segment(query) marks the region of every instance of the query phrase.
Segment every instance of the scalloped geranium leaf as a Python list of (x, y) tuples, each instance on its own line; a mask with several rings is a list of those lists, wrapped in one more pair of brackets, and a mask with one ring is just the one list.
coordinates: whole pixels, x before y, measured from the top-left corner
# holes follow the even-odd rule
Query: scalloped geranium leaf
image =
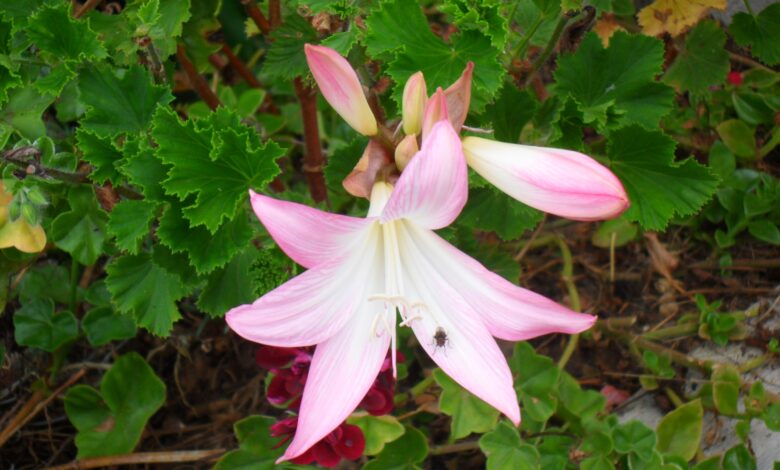
[(403, 435), (405, 430), (402, 424), (393, 415), (374, 416), (364, 412), (362, 413), (354, 413), (348, 418), (347, 422), (361, 428), (365, 437), (365, 444), (364, 455), (375, 455), (381, 452), (387, 443), (394, 441)]
[(662, 230), (675, 214), (681, 216), (690, 215), (696, 212), (711, 198), (718, 186), (718, 178), (710, 173), (709, 169), (690, 158), (680, 162), (675, 161), (675, 144), (673, 140), (660, 131), (650, 131), (633, 125), (613, 132), (608, 146), (609, 166), (622, 181), (628, 194), (631, 206), (624, 215), (629, 220), (638, 222), (647, 230)]
[(170, 168), (155, 156), (155, 150), (145, 138), (128, 139), (122, 150), (126, 156), (119, 169), (128, 179), (134, 185), (138, 186), (146, 199), (161, 202), (166, 200), (165, 192), (160, 182), (165, 179)]
[(687, 461), (694, 457), (699, 447), (702, 435), (703, 410), (700, 398), (679, 407), (664, 416), (658, 424), (656, 431), (657, 435), (656, 449), (664, 455), (672, 457), (679, 457)]
[(724, 82), (729, 69), (729, 54), (724, 48), (726, 41), (726, 36), (719, 24), (713, 21), (703, 21), (687, 34), (684, 48), (667, 71), (664, 80), (683, 90), (687, 90), (696, 95), (706, 94), (710, 86), (718, 85)]
[(123, 154), (119, 149), (112, 141), (110, 137), (103, 137), (99, 136), (94, 133), (83, 128), (79, 128), (76, 133), (77, 143), (78, 148), (81, 152), (82, 158), (94, 168), (90, 174), (90, 178), (98, 184), (102, 184), (108, 181), (115, 183), (120, 181), (121, 175), (117, 169), (117, 165), (122, 163)]
[(166, 394), (165, 384), (139, 354), (132, 352), (119, 357), (102, 379), (99, 391), (88, 385), (78, 385), (71, 388), (65, 396), (65, 408), (68, 418), (77, 430), (75, 441), (80, 459), (90, 457), (131, 453), (139, 441), (144, 428), (149, 419), (164, 403)]
[(75, 20), (71, 16), (69, 4), (64, 2), (59, 5), (46, 7), (39, 10), (31, 17), (25, 30), (29, 37), (41, 51), (59, 60), (81, 61), (86, 60), (103, 59), (107, 54), (96, 33), (90, 27), (88, 22)]
[(450, 434), (452, 439), (457, 439), (467, 436), (473, 432), (482, 433), (492, 430), (495, 426), (499, 414), (497, 410), (463, 388), (440, 369), (436, 369), (433, 373), (434, 378), (442, 389), (439, 401), (441, 411), (452, 417)]
[(227, 264), (237, 253), (241, 251), (252, 238), (253, 232), (246, 217), (240, 216), (221, 225), (213, 235), (203, 226), (191, 227), (189, 221), (183, 216), (181, 206), (177, 204), (172, 204), (165, 211), (160, 219), (157, 234), (162, 244), (168, 247), (175, 253), (185, 253), (198, 274), (207, 274)]
[(277, 467), (274, 463), (283, 453), (284, 447), (278, 446), (278, 439), (271, 436), (270, 431), (271, 426), (277, 421), (273, 418), (266, 416), (250, 416), (234, 423), (234, 431), (239, 443), (239, 449), (233, 450), (222, 456), (214, 466), (214, 470), (272, 469)]
[(631, 35), (618, 31), (610, 40), (609, 47), (605, 49), (595, 32), (587, 34), (576, 52), (559, 58), (555, 76), (557, 90), (574, 98), (583, 114), (586, 123), (595, 123), (600, 130), (619, 127), (629, 124), (639, 124), (650, 129), (657, 128), (660, 120), (672, 108), (673, 89), (654, 80), (661, 71), (664, 50), (662, 42), (654, 38), (638, 35)]
[(107, 217), (105, 213), (97, 204), (93, 190), (87, 186), (79, 186), (70, 190), (68, 197), (71, 210), (61, 213), (52, 223), (50, 234), (51, 238), (58, 247), (69, 253), (80, 263), (84, 265), (93, 265), (102, 253), (105, 239), (105, 228)]
[(260, 254), (256, 248), (251, 244), (237, 255), (225, 266), (212, 272), (209, 276), (197, 302), (198, 308), (214, 317), (222, 317), (229, 309), (239, 305), (253, 302), (257, 297), (254, 293), (254, 286), (251, 281), (252, 277), (251, 273), (253, 265), (259, 258)]
[(280, 172), (275, 160), (283, 154), (283, 150), (273, 142), (261, 143), (256, 131), (240, 124), (237, 116), (227, 111), (218, 111), (196, 124), (192, 121), (181, 122), (171, 110), (161, 106), (155, 116), (153, 135), (159, 146), (158, 155), (164, 162), (172, 166), (168, 178), (162, 183), (168, 193), (185, 200), (189, 194), (198, 194), (194, 201), (184, 209), (184, 214), (193, 226), (204, 225), (213, 235), (226, 219), (230, 220), (235, 217), (241, 204), (247, 199), (249, 188), (260, 190)]
[(405, 433), (399, 438), (385, 445), (384, 449), (378, 454), (376, 459), (370, 461), (362, 468), (365, 470), (414, 470), (422, 468), (419, 464), (423, 462), (428, 454), (427, 436), (417, 429), (412, 427), (406, 427)]
[(109, 216), (109, 220), (107, 228), (110, 235), (114, 236), (117, 247), (131, 254), (137, 254), (140, 248), (140, 243), (145, 236), (149, 234), (151, 223), (155, 216), (156, 210), (159, 204), (155, 202), (146, 200), (132, 200), (126, 199), (119, 202), (113, 209)]
[(523, 442), (517, 429), (506, 421), (502, 420), (495, 429), (483, 435), (479, 440), (479, 446), (487, 457), (486, 469), (491, 470), (511, 469), (520, 470), (534, 470), (540, 468), (540, 456), (538, 451), (531, 445)]
[(271, 34), (273, 39), (263, 69), (272, 77), (282, 79), (292, 79), (298, 76), (304, 76), (310, 74), (304, 53), (304, 47), (306, 43), (314, 44), (318, 43), (317, 32), (306, 19), (297, 14), (292, 14), (286, 17), (282, 25)]
[(423, 71), (429, 91), (439, 87), (447, 87), (460, 77), (468, 62), (475, 62), (471, 110), (479, 113), (501, 87), (505, 71), (498, 61), (500, 50), (491, 45), (491, 39), (479, 31), (465, 30), (453, 36), (451, 42), (447, 43), (432, 33), (418, 2), (411, 0), (390, 0), (383, 3), (366, 18), (367, 31), (365, 41), (369, 54), (390, 60), (387, 72), (395, 82), (394, 97), (399, 104), (405, 82), (413, 73)]
[(83, 70), (79, 78), (79, 86), (82, 100), (89, 108), (81, 125), (101, 136), (110, 136), (125, 132), (138, 132), (146, 130), (158, 104), (167, 104), (173, 98), (166, 86), (153, 85), (149, 72), (141, 66), (133, 65), (119, 78), (112, 69), (104, 67), (90, 67)]
[(78, 322), (71, 312), (63, 312), (55, 313), (54, 302), (50, 299), (43, 299), (37, 298), (24, 303), (21, 308), (17, 309), (13, 318), (15, 340), (18, 344), (37, 348), (48, 352), (52, 352), (65, 343), (76, 338), (78, 334)]
[(154, 262), (149, 254), (123, 256), (115, 259), (106, 267), (107, 274), (106, 285), (112, 297), (112, 302), (118, 310), (133, 317), (137, 325), (142, 326), (157, 336), (164, 336), (169, 333), (174, 322), (181, 317), (176, 302), (189, 292), (189, 288), (184, 285), (180, 277), (167, 271)]
[(780, 20), (780, 4), (774, 3), (769, 5), (756, 16), (742, 12), (735, 14), (729, 30), (739, 45), (751, 47), (751, 53), (767, 64), (772, 65), (780, 62)]
[(541, 220), (543, 216), (541, 212), (511, 198), (502, 192), (496, 191), (491, 188), (479, 188), (471, 190), (468, 202), (461, 215), (459, 222), (469, 227), (495, 232), (502, 240), (513, 240), (518, 238), (527, 230), (533, 229)]

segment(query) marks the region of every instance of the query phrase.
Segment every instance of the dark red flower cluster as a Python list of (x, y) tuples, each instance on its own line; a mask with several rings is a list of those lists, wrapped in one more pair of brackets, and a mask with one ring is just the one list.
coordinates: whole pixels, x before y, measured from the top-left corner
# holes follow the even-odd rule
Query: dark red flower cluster
[[(304, 465), (310, 464), (315, 462), (325, 467), (335, 467), (342, 459), (355, 460), (361, 456), (365, 447), (365, 439), (362, 431), (358, 426), (342, 423), (341, 425), (298, 457), (291, 459), (292, 463)], [(297, 417), (291, 417), (275, 423), (271, 428), (271, 436), (284, 438), (279, 443), (280, 447), (291, 439), (297, 427)]]
[[(256, 363), (273, 374), (267, 390), (267, 400), (277, 406), (283, 406), (291, 411), (298, 411), (313, 354), (312, 348), (282, 348), (260, 345), (256, 351)], [(325, 467), (332, 467), (338, 464), (342, 458), (352, 460), (361, 456), (365, 446), (365, 439), (359, 427), (343, 423), (306, 452), (291, 461), (298, 464), (308, 464), (316, 462)], [(393, 377), (390, 356), (382, 364), (379, 375), (359, 406), (371, 414), (377, 416), (389, 413), (393, 408), (393, 394), (395, 381)], [(271, 429), (273, 437), (285, 437), (279, 442), (280, 446), (286, 443), (293, 435), (297, 426), (297, 416), (278, 421)], [(404, 360), (403, 355), (399, 352), (396, 357), (400, 363)]]

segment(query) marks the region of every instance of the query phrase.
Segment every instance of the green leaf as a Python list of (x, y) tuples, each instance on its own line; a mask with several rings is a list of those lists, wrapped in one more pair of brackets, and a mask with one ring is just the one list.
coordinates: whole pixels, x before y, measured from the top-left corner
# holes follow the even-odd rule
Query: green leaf
[(113, 69), (105, 67), (100, 68), (92, 67), (84, 69), (79, 77), (79, 86), (82, 100), (90, 108), (81, 122), (82, 126), (100, 136), (111, 136), (124, 132), (138, 132), (146, 130), (158, 104), (166, 104), (173, 99), (167, 87), (152, 84), (149, 72), (140, 66), (134, 64), (120, 77), (114, 74)]
[(149, 418), (162, 406), (165, 400), (166, 388), (164, 384), (139, 354), (132, 352), (119, 357), (102, 379), (99, 392), (90, 386), (78, 385), (70, 388), (65, 398), (65, 409), (69, 419), (78, 431), (75, 440), (79, 459), (98, 456), (123, 454), (131, 452), (137, 444)]
[(503, 5), (497, 0), (476, 1), (472, 0), (449, 0), (438, 6), (441, 11), (452, 16), (453, 22), (459, 29), (465, 29), (476, 30), (489, 37), (493, 46), (501, 50), (505, 47), (508, 30), (508, 24), (506, 14), (501, 11)]
[(540, 469), (540, 454), (533, 446), (523, 443), (517, 429), (506, 421), (502, 420), (495, 429), (483, 435), (479, 440), (479, 445), (487, 458), (486, 469), (491, 470), (513, 469), (518, 470), (529, 470)]
[[(157, 154), (166, 163), (172, 165), (168, 179), (163, 182), (166, 192), (183, 200), (190, 194), (196, 194), (197, 198), (192, 204), (184, 208), (184, 214), (193, 227), (203, 224), (213, 235), (225, 219), (232, 220), (247, 197), (249, 188), (260, 190), (280, 172), (275, 160), (285, 152), (274, 142), (261, 143), (256, 131), (240, 124), (236, 115), (229, 111), (221, 109), (195, 124), (191, 121), (181, 122), (169, 108), (160, 107), (154, 118), (153, 136), (159, 146)], [(230, 123), (225, 128), (223, 123)]]
[(690, 158), (681, 162), (674, 162), (675, 142), (662, 132), (645, 130), (636, 126), (631, 126), (613, 132), (608, 147), (609, 165), (625, 186), (631, 205), (624, 215), (628, 220), (637, 221), (647, 230), (662, 230), (674, 215), (686, 216), (695, 213), (714, 195), (718, 181), (706, 168)]
[(637, 225), (628, 221), (626, 217), (618, 217), (618, 218), (606, 221), (601, 223), (593, 234), (591, 241), (593, 245), (602, 248), (608, 248), (612, 246), (619, 247), (625, 245), (635, 239), (639, 230)]
[(354, 414), (348, 418), (347, 423), (360, 427), (365, 437), (365, 448), (363, 453), (370, 456), (378, 454), (382, 451), (387, 443), (394, 441), (403, 435), (405, 430), (402, 424), (392, 415), (376, 416), (362, 413), (358, 415)]
[(46, 76), (38, 78), (33, 84), (36, 90), (43, 94), (59, 95), (63, 90), (77, 75), (75, 71), (67, 64), (61, 64), (51, 70)]
[(512, 143), (518, 143), (522, 129), (533, 117), (539, 103), (528, 90), (521, 91), (512, 83), (506, 82), (494, 103), (488, 107), (487, 114), (492, 121), (495, 140)]
[(426, 435), (414, 428), (410, 427), (406, 427), (406, 431), (401, 437), (386, 445), (381, 453), (377, 455), (377, 458), (368, 462), (363, 468), (365, 470), (411, 470), (422, 468), (419, 464), (423, 462), (427, 456), (428, 452), (428, 445)]
[(19, 286), (19, 299), (24, 303), (31, 300), (43, 298), (49, 298), (58, 303), (65, 304), (69, 302), (70, 296), (70, 283), (68, 271), (65, 267), (59, 264), (35, 265), (26, 272)]
[(695, 456), (700, 444), (702, 433), (703, 410), (700, 399), (696, 399), (677, 408), (662, 418), (657, 427), (657, 438), (656, 449), (665, 456), (676, 456), (688, 461)]
[(768, 220), (764, 219), (762, 220), (754, 220), (749, 222), (748, 229), (749, 233), (754, 237), (765, 242), (776, 245), (780, 245), (780, 231), (777, 226), (777, 225)]
[(131, 254), (138, 254), (142, 240), (149, 234), (151, 224), (154, 219), (159, 206), (157, 203), (144, 200), (136, 200), (124, 199), (117, 204), (110, 213), (107, 229), (108, 233), (116, 238), (116, 246), (120, 249), (126, 251)]
[(233, 258), (225, 267), (213, 271), (209, 276), (197, 302), (198, 308), (214, 317), (222, 317), (231, 308), (253, 302), (257, 297), (254, 293), (254, 285), (252, 281), (252, 267), (259, 257), (259, 252), (254, 246), (250, 245)]
[(278, 446), (278, 439), (270, 436), (270, 428), (277, 421), (273, 418), (264, 416), (250, 416), (234, 423), (234, 432), (239, 442), (239, 449), (228, 452), (217, 461), (214, 470), (259, 469), (271, 469), (276, 468), (275, 462), (283, 453), (284, 448)]
[(736, 367), (725, 364), (718, 364), (714, 369), (711, 378), (713, 386), (713, 399), (715, 406), (720, 413), (730, 415), (734, 415), (738, 413), (738, 403), (741, 384), (740, 373)]
[(159, 51), (160, 57), (165, 58), (175, 53), (177, 39), (181, 36), (184, 24), (190, 17), (190, 0), (167, 1), (153, 0), (144, 0), (135, 12), (135, 6), (139, 4), (139, 0), (133, 3), (136, 5), (128, 6), (122, 13), (137, 17), (137, 21), (132, 22), (137, 25), (133, 37), (147, 37), (151, 39), (154, 45)]
[(120, 182), (121, 176), (117, 168), (122, 162), (123, 154), (119, 149), (112, 141), (111, 137), (101, 137), (92, 132), (88, 131), (83, 128), (79, 128), (76, 133), (77, 145), (82, 154), (82, 158), (94, 168), (90, 174), (90, 178), (98, 184), (104, 184), (107, 180), (115, 184)]
[(462, 213), (459, 221), (469, 227), (487, 231), (495, 231), (502, 239), (507, 241), (517, 239), (527, 230), (533, 229), (541, 220), (543, 216), (541, 212), (511, 198), (504, 193), (490, 188), (478, 188), (472, 190), (467, 204)]
[(780, 404), (776, 403), (770, 403), (766, 408), (761, 415), (761, 419), (763, 419), (767, 427), (771, 430), (775, 432), (780, 432)]
[(29, 37), (41, 51), (56, 59), (63, 60), (77, 61), (101, 59), (106, 57), (106, 53), (97, 35), (90, 27), (88, 22), (73, 19), (67, 3), (62, 3), (58, 6), (44, 7), (31, 17), (25, 30)]
[(614, 470), (615, 466), (607, 456), (601, 455), (586, 458), (581, 462), (580, 469), (583, 470)]
[(731, 96), (733, 105), (739, 119), (751, 126), (758, 126), (762, 124), (771, 125), (774, 121), (775, 110), (769, 105), (763, 95), (746, 90), (734, 91)]
[(298, 76), (308, 76), (309, 72), (304, 51), (304, 43), (316, 44), (318, 40), (317, 33), (307, 19), (297, 14), (291, 14), (285, 18), (281, 26), (270, 34), (273, 40), (264, 63), (264, 69), (270, 77), (278, 79), (292, 79)]
[(24, 303), (14, 314), (13, 320), (14, 326), (14, 338), (18, 344), (37, 348), (48, 352), (52, 352), (62, 345), (76, 338), (78, 334), (78, 322), (71, 312), (54, 313), (54, 302), (50, 299), (33, 299)]
[(177, 275), (171, 273), (156, 264), (147, 253), (139, 255), (127, 255), (114, 259), (106, 268), (107, 273), (106, 284), (116, 308), (123, 313), (130, 314), (138, 325), (159, 336), (168, 335), (174, 322), (181, 317), (175, 302), (187, 294), (189, 290)]
[(719, 85), (723, 83), (729, 70), (729, 55), (725, 48), (726, 36), (720, 25), (713, 20), (700, 21), (697, 26), (687, 34), (684, 48), (667, 71), (664, 80), (683, 90), (687, 90), (696, 95), (703, 95), (707, 93), (710, 86)]
[(639, 35), (631, 35), (618, 31), (610, 39), (609, 48), (605, 49), (595, 33), (588, 33), (575, 53), (560, 57), (555, 75), (557, 89), (561, 95), (567, 94), (575, 99), (586, 123), (594, 122), (601, 131), (637, 123), (649, 129), (657, 129), (660, 119), (667, 114), (671, 107), (674, 94), (671, 88), (654, 80), (655, 76), (660, 73), (663, 62), (663, 43), (655, 38)]
[(537, 354), (529, 343), (525, 342), (518, 342), (515, 346), (513, 354), (509, 362), (510, 367), (513, 373), (517, 377), (515, 386), (534, 397), (540, 397), (550, 393), (556, 388), (560, 375), (561, 371), (549, 357)]
[(136, 327), (133, 320), (123, 315), (118, 314), (110, 307), (98, 307), (90, 310), (84, 317), (82, 321), (82, 327), (90, 344), (95, 347), (104, 345), (112, 341), (133, 338), (136, 334)]
[(207, 274), (220, 267), (225, 265), (250, 242), (253, 234), (247, 216), (240, 216), (224, 224), (213, 235), (203, 226), (191, 227), (189, 222), (183, 217), (181, 206), (172, 203), (165, 211), (160, 219), (157, 234), (161, 243), (169, 248), (175, 253), (185, 253), (198, 274)]
[(94, 264), (102, 253), (105, 236), (106, 215), (98, 205), (93, 190), (87, 186), (79, 186), (71, 189), (68, 196), (70, 211), (62, 213), (53, 221), (49, 235), (57, 246), (70, 254), (80, 263), (86, 266)]
[(777, 26), (780, 22), (780, 4), (775, 3), (768, 6), (756, 16), (741, 12), (734, 15), (729, 30), (738, 44), (744, 47), (750, 47), (752, 54), (769, 65), (777, 64), (780, 60), (780, 30)]
[(33, 140), (46, 135), (46, 129), (42, 119), (43, 112), (54, 102), (56, 95), (50, 94), (41, 94), (33, 87), (24, 87), (13, 90), (9, 95), (8, 103), (0, 111), (0, 118), (16, 130), (25, 138)]
[(726, 146), (735, 154), (740, 157), (747, 158), (756, 158), (756, 147), (754, 135), (754, 130), (749, 127), (745, 122), (737, 119), (731, 119), (719, 123), (716, 128), (718, 133)]
[(505, 71), (498, 61), (499, 50), (491, 44), (491, 39), (478, 31), (466, 30), (454, 35), (449, 45), (433, 34), (418, 2), (411, 0), (386, 0), (366, 18), (367, 31), (365, 41), (368, 53), (373, 57), (389, 59), (388, 75), (395, 81), (394, 96), (399, 105), (405, 81), (413, 74), (419, 71), (423, 71), (429, 91), (439, 87), (446, 88), (460, 76), (469, 61), (474, 62), (473, 89), (471, 108), (473, 112), (480, 112), (502, 86)]
[(728, 450), (723, 457), (722, 470), (756, 470), (756, 461), (748, 449), (744, 445), (740, 444)]
[(347, 56), (358, 39), (358, 28), (351, 27), (348, 31), (338, 32), (322, 40), (321, 44), (337, 51), (342, 55)]
[(439, 368), (433, 371), (434, 378), (442, 389), (439, 399), (439, 406), (442, 412), (452, 417), (451, 425), (450, 438), (454, 440), (467, 436), (473, 432), (482, 433), (492, 430), (495, 426), (499, 412), (494, 408), (464, 389)]
[(144, 137), (127, 141), (123, 148), (126, 157), (120, 169), (128, 178), (131, 183), (138, 186), (147, 200), (162, 202), (167, 200), (161, 182), (166, 178), (169, 167), (154, 155), (155, 150)]
[(634, 453), (643, 461), (647, 461), (651, 459), (656, 443), (656, 434), (642, 422), (635, 420), (618, 425), (613, 432), (613, 437), (615, 450), (623, 454)]

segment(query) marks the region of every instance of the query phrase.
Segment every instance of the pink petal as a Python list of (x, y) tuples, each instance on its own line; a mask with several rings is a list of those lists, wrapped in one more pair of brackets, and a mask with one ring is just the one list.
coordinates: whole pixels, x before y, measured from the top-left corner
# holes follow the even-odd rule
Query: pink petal
[(377, 122), (369, 106), (361, 85), (355, 72), (347, 60), (334, 50), (324, 46), (305, 44), (304, 49), (308, 64), (313, 76), (325, 98), (342, 118), (357, 131), (366, 136), (371, 136), (377, 133)]
[(422, 254), (433, 267), (463, 298), (481, 317), (492, 335), (505, 340), (517, 341), (557, 332), (572, 334), (589, 329), (597, 319), (593, 316), (575, 312), (545, 297), (515, 285), (487, 269), (475, 260), (448, 243), (433, 232), (408, 225)]
[(236, 333), (250, 341), (280, 347), (300, 347), (321, 343), (341, 331), (348, 322), (352, 321), (357, 310), (375, 290), (368, 289), (372, 274), (383, 261), (379, 243), (381, 230), (377, 227), (373, 235), (348, 258), (344, 262), (317, 266), (296, 277), (263, 296), (253, 303), (234, 308), (226, 314), (226, 322)]
[(441, 88), (437, 88), (436, 92), (432, 96), (426, 103), (423, 116), (422, 127), (422, 134), (423, 142), (425, 141), (435, 125), (440, 121), (449, 119), (449, 116), (446, 98)]
[[(513, 387), (513, 378), (504, 356), (479, 316), (457, 288), (449, 283), (438, 269), (430, 263), (416, 235), (421, 229), (411, 230), (412, 223), (406, 223), (398, 231), (401, 259), (406, 277), (406, 294), (410, 302), (422, 302), (426, 306), (406, 314), (412, 316), (419, 313), (420, 319), (411, 321), (411, 325), (420, 344), (430, 356), (446, 373), (467, 390), (505, 414), (514, 423), (519, 425), (520, 413), (516, 393)], [(447, 336), (446, 344), (439, 346), (434, 338), (438, 328), (442, 328)]]
[(469, 165), (479, 174), (512, 197), (531, 206), (549, 213), (576, 220), (598, 220), (616, 217), (629, 207), (628, 197), (618, 178), (608, 169), (588, 156), (574, 151), (504, 143), (470, 136), (463, 139), (463, 148)]
[(446, 99), (449, 115), (448, 117), (456, 132), (460, 132), (468, 113), (470, 102), (473, 70), (474, 66), (473, 62), (469, 62), (463, 72), (460, 78), (444, 91)]
[(433, 128), (429, 136), (423, 140), (422, 149), (413, 157), (400, 177), (381, 216), (383, 222), (403, 218), (409, 219), (423, 227), (437, 229), (449, 225), (459, 214), (466, 202), (468, 189), (467, 169), (459, 138), (448, 121), (439, 121)]
[[(279, 462), (292, 459), (304, 452), (340, 425), (352, 412), (362, 400), (374, 382), (387, 354), (390, 338), (388, 334), (377, 335), (372, 329), (375, 317), (379, 315), (384, 315), (382, 302), (369, 302), (363, 296), (361, 307), (357, 313), (343, 330), (328, 340), (318, 345), (315, 351), (303, 395), (296, 435)], [(384, 287), (383, 278), (374, 276), (374, 292), (381, 292)], [(386, 315), (388, 323), (392, 325), (395, 313)], [(381, 263), (374, 265), (375, 271), (383, 273)]]
[(255, 213), (282, 250), (297, 263), (307, 268), (326, 263), (334, 263), (346, 256), (355, 244), (359, 243), (364, 238), (367, 227), (372, 223), (371, 219), (358, 218), (325, 212), (305, 205), (279, 200), (262, 195), (250, 190), (250, 200)]
[(426, 84), (422, 72), (417, 72), (408, 79), (405, 85), (403, 93), (402, 110), (402, 116), (404, 133), (408, 136), (418, 134), (422, 127), (422, 121), (424, 108), (427, 100), (427, 93)]
[(383, 145), (372, 139), (367, 145), (360, 159), (354, 168), (347, 177), (343, 180), (342, 184), (346, 191), (354, 196), (370, 199), (370, 195), (378, 174), (389, 165), (393, 164), (392, 157)]

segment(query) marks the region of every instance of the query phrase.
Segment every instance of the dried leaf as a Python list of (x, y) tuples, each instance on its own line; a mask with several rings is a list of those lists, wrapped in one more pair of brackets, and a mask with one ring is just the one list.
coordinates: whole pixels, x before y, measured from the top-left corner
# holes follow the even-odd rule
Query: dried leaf
[(711, 8), (722, 10), (726, 7), (726, 0), (657, 0), (637, 13), (638, 21), (643, 31), (647, 35), (656, 36), (667, 32), (673, 36), (677, 36), (695, 24), (707, 14)]

